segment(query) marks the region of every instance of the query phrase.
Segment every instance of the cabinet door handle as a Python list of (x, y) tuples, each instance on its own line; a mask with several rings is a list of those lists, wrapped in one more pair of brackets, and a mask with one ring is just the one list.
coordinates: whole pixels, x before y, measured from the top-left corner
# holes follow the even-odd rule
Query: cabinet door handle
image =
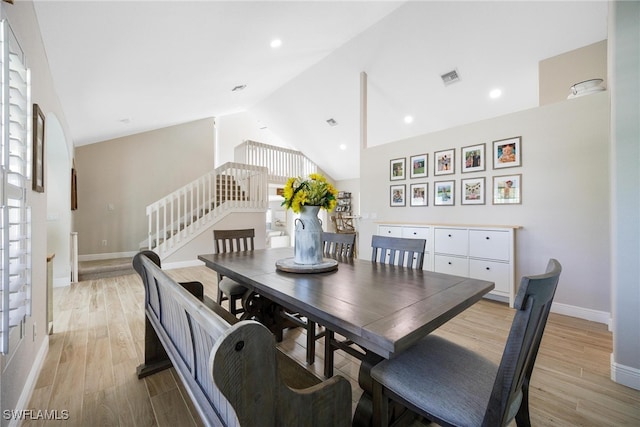
[(451, 265), (452, 265), (452, 262), (449, 261), (448, 264)]
[(486, 267), (486, 270), (489, 271), (490, 269), (490, 267)]
[(450, 234), (448, 234), (448, 237), (452, 237), (452, 235)]
[(487, 235), (486, 240), (490, 240), (490, 237), (488, 236)]

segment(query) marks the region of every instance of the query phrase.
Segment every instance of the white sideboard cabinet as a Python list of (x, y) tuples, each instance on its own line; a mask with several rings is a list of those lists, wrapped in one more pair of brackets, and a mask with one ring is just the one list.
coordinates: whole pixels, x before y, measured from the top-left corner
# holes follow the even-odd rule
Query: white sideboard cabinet
[(398, 237), (423, 238), (427, 241), (423, 268), (426, 270), (491, 281), (495, 283), (495, 288), (488, 296), (499, 300), (506, 301), (513, 307), (516, 290), (515, 269), (515, 232), (520, 226), (489, 226), (434, 224), (409, 224), (379, 223), (378, 228), (378, 234)]

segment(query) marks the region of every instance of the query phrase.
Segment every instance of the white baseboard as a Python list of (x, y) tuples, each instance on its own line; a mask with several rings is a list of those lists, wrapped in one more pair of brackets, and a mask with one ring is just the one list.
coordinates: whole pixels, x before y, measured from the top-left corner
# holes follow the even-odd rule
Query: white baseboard
[(599, 311), (560, 303), (552, 303), (551, 312), (592, 321), (599, 323), (605, 324), (610, 326), (611, 320), (611, 314), (608, 312)]
[(126, 252), (110, 253), (92, 254), (78, 255), (78, 261), (90, 261), (110, 259), (119, 258), (132, 257), (136, 255), (139, 251), (135, 251), (131, 252)]
[[(26, 409), (28, 408), (31, 397), (47, 355), (49, 347), (49, 336), (46, 335), (35, 359), (31, 371), (30, 371), (16, 405), (16, 409)], [(22, 421), (21, 419), (14, 419), (12, 418), (7, 426), (12, 427), (19, 427)]]
[(165, 270), (169, 270), (173, 269), (190, 267), (201, 266), (205, 263), (196, 259), (195, 260), (183, 261), (162, 264), (162, 269)]
[(615, 382), (640, 391), (640, 369), (635, 368), (619, 364), (614, 361), (614, 356), (615, 355), (611, 354), (611, 380)]

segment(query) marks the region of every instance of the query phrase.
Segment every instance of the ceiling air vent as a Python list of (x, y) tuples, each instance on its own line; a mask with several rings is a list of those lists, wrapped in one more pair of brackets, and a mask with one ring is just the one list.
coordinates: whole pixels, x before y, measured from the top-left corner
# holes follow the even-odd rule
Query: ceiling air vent
[(459, 81), (460, 79), (459, 75), (456, 69), (453, 70), (441, 75), (441, 78), (445, 86), (446, 86)]

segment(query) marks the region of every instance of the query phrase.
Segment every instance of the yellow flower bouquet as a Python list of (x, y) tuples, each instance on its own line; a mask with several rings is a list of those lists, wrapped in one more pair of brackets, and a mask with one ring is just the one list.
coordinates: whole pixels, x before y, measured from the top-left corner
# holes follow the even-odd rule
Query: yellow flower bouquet
[(292, 209), (294, 213), (299, 213), (302, 206), (319, 206), (329, 211), (334, 209), (337, 203), (336, 197), (338, 192), (332, 184), (328, 182), (325, 177), (317, 173), (311, 173), (308, 178), (303, 180), (301, 177), (292, 177), (288, 179), (284, 189), (284, 200), (281, 205)]

